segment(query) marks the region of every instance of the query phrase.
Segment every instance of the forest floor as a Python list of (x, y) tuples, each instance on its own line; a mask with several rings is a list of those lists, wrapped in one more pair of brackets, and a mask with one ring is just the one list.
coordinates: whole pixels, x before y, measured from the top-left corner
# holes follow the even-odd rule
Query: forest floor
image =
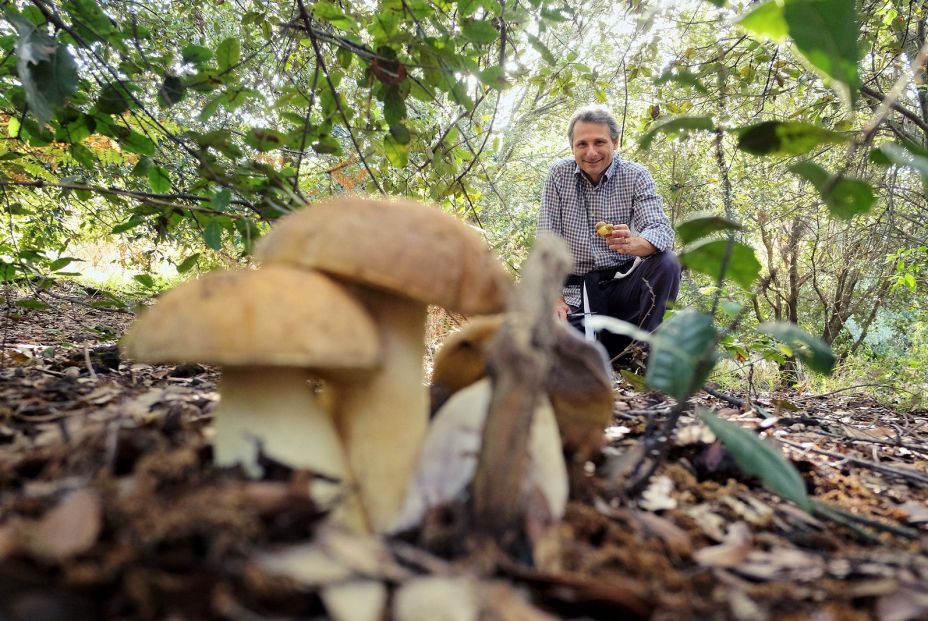
[(489, 576), (466, 555), (450, 558), (431, 537), (355, 540), (317, 527), (321, 515), (299, 484), (305, 475), (278, 468), (258, 482), (211, 466), (211, 411), (216, 402), (216, 370), (196, 366), (154, 367), (119, 359), (115, 345), (132, 315), (64, 304), (39, 311), (8, 307), (3, 316), (0, 368), (0, 621), (111, 619), (332, 619), (346, 621), (389, 619), (533, 620), (538, 619), (696, 619), (854, 621), (928, 620), (928, 412), (896, 412), (866, 397), (853, 395), (761, 394), (755, 400), (775, 416), (768, 419), (702, 393), (699, 403), (777, 443), (800, 471), (811, 494), (860, 518), (850, 526), (812, 517), (740, 473), (695, 418), (680, 421), (669, 457), (640, 498), (628, 500), (610, 479), (641, 443), (648, 421), (660, 417), (669, 404), (616, 379), (615, 423), (606, 431), (606, 447), (588, 472), (588, 488), (570, 503), (558, 534), (558, 557), (553, 567), (531, 568), (514, 559), (499, 559)]

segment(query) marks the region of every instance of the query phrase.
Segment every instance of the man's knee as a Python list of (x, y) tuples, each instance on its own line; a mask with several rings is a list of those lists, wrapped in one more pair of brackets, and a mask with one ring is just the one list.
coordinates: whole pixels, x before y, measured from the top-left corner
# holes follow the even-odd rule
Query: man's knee
[(663, 252), (657, 253), (651, 256), (648, 260), (648, 263), (653, 262), (653, 269), (664, 272), (665, 271), (672, 274), (681, 272), (681, 265), (676, 254), (672, 251), (668, 250)]

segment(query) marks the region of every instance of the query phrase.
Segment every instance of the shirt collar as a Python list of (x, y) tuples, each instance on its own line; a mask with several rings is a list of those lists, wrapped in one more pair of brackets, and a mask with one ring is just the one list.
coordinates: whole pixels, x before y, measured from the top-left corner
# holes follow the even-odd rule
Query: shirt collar
[[(617, 152), (614, 152), (611, 164), (604, 172), (601, 181), (600, 179), (600, 184), (609, 180), (618, 169), (621, 163), (621, 159)], [(576, 161), (574, 161), (574, 167), (573, 171), (575, 175), (583, 175), (582, 171)]]

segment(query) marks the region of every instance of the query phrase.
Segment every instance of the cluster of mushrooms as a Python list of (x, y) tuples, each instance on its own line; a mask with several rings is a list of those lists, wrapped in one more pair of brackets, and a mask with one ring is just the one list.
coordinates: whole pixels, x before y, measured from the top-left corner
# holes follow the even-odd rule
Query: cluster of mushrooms
[[(150, 363), (202, 362), (221, 366), (220, 399), (215, 411), (214, 460), (220, 466), (240, 465), (251, 476), (261, 476), (261, 456), (314, 473), (314, 498), (327, 498), (333, 508), (330, 521), (358, 532), (388, 532), (395, 528), (429, 425), (429, 396), (424, 379), (426, 309), (431, 303), (465, 315), (487, 315), (503, 311), (512, 286), (511, 278), (479, 234), (453, 216), (415, 201), (345, 197), (304, 209), (280, 219), (255, 249), (261, 268), (212, 272), (170, 290), (132, 324), (122, 344), (133, 359)], [(321, 395), (309, 383), (310, 378), (323, 381)]]
[[(222, 366), (220, 401), (216, 410), (215, 462), (220, 466), (240, 464), (249, 474), (260, 475), (259, 454), (296, 468), (311, 470), (319, 481), (335, 481), (339, 523), (384, 532), (396, 515), (428, 424), (428, 396), (423, 377), (427, 305), (434, 304), (468, 315), (501, 312), (512, 284), (509, 276), (478, 233), (449, 214), (416, 202), (351, 198), (337, 199), (295, 212), (279, 220), (255, 250), (261, 269), (213, 272), (170, 290), (132, 325), (123, 342), (130, 358), (151, 363), (203, 362)], [(326, 382), (322, 405), (306, 381), (314, 377)]]

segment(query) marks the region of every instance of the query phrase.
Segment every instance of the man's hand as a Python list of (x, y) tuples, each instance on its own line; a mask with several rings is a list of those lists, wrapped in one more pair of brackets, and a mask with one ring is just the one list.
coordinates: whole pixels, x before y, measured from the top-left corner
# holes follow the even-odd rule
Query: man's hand
[(631, 232), (626, 224), (617, 224), (608, 238), (607, 243), (610, 249), (623, 254), (640, 257), (650, 256), (656, 252), (656, 247), (643, 237), (633, 236)]
[(562, 297), (555, 305), (555, 312), (559, 319), (566, 321), (568, 319), (568, 315), (571, 311), (569, 306)]

